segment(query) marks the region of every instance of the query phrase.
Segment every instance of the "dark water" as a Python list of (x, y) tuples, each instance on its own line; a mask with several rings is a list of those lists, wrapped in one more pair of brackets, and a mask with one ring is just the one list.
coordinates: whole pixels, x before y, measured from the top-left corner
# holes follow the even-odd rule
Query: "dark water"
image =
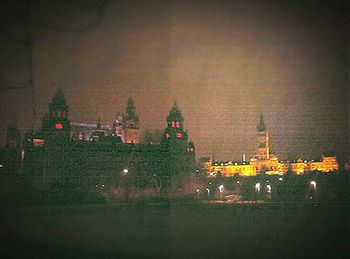
[(1, 258), (347, 258), (349, 254), (349, 228), (348, 207), (344, 204), (261, 204), (210, 205), (206, 204), (154, 204), (122, 205), (105, 205), (48, 207), (17, 209), (2, 209), (0, 218), (1, 222), (0, 237), (1, 247), (0, 252)]

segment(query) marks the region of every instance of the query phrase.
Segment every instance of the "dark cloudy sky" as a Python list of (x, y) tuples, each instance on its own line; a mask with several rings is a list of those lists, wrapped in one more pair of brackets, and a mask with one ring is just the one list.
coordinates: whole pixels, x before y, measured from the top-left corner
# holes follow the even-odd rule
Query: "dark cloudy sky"
[(256, 129), (259, 113), (263, 112), (270, 135), (271, 148), (280, 159), (303, 157), (311, 159), (321, 155), (321, 151), (335, 151), (343, 162), (348, 156), (349, 102), (348, 87), (348, 5), (324, 1), (108, 1), (99, 24), (83, 32), (69, 32), (64, 29), (81, 28), (94, 22), (99, 16), (99, 9), (85, 6), (96, 5), (103, 1), (50, 1), (50, 5), (38, 0), (32, 1), (31, 12), (33, 46), (34, 90), (36, 117), (32, 113), (32, 93), (31, 88), (7, 89), (13, 87), (25, 87), (28, 79), (28, 65), (25, 47), (12, 39), (25, 37), (26, 10), (21, 1), (2, 8), (0, 72), (1, 93), (1, 143), (4, 143), (7, 124), (16, 117), (21, 130), (25, 131), (33, 124), (37, 128), (50, 100), (59, 86), (64, 92), (70, 107), (70, 119), (74, 122), (94, 122), (100, 117), (103, 123), (111, 123), (117, 111), (124, 110), (128, 96), (134, 98), (142, 129), (162, 129), (166, 126), (165, 119), (173, 103), (177, 102), (185, 118), (185, 126), (196, 146), (198, 157), (214, 153), (218, 159), (240, 159), (241, 153), (252, 154), (257, 150)]

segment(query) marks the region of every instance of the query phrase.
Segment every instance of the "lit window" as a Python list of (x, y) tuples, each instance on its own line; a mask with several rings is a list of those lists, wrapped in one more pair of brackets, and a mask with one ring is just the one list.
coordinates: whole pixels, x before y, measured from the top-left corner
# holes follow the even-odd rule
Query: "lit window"
[(180, 122), (177, 121), (176, 123), (176, 127), (179, 128), (180, 126)]
[(169, 139), (170, 138), (170, 134), (168, 133), (166, 133), (166, 138)]
[(60, 123), (58, 123), (55, 125), (56, 129), (63, 129), (63, 125)]
[(172, 121), (171, 124), (174, 129), (175, 126), (175, 121)]
[(178, 138), (182, 138), (182, 133), (177, 133), (176, 136)]

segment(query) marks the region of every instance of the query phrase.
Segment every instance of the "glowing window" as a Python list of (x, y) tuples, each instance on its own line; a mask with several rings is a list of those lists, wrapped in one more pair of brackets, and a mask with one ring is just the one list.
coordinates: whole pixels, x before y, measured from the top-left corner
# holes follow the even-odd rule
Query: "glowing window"
[(178, 138), (182, 138), (182, 133), (177, 133), (176, 136)]
[(170, 134), (168, 133), (166, 133), (166, 138), (169, 139), (170, 138)]
[(174, 129), (175, 126), (175, 121), (172, 121), (171, 124)]
[(60, 123), (58, 123), (55, 125), (56, 129), (63, 129), (63, 125)]
[(176, 127), (179, 128), (180, 126), (180, 122), (177, 121), (176, 123)]

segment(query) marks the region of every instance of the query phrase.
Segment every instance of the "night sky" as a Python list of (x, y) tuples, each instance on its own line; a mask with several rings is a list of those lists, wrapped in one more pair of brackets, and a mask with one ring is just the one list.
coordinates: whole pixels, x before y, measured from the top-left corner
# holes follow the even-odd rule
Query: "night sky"
[[(26, 1), (10, 2), (1, 8), (0, 79), (0, 93), (1, 117), (0, 142), (4, 146), (7, 124), (15, 119), (23, 132), (33, 126), (37, 129), (52, 97), (59, 87), (64, 91), (69, 107), (69, 116), (72, 122), (95, 123), (100, 116), (103, 124), (111, 124), (118, 110), (124, 112), (128, 96), (134, 99), (142, 130), (163, 129), (167, 126), (165, 120), (173, 103), (177, 103), (184, 115), (186, 128), (197, 149), (197, 158), (214, 153), (217, 159), (240, 159), (243, 152), (247, 157), (257, 151), (256, 128), (260, 112), (263, 112), (270, 136), (271, 149), (281, 160), (301, 157), (311, 159), (319, 157), (322, 151), (334, 151), (342, 162), (348, 159), (349, 104), (348, 85), (348, 5), (339, 3), (312, 1), (110, 1), (103, 7), (98, 6), (102, 1), (49, 1), (50, 5), (38, 0), (32, 1), (30, 18), (32, 22), (34, 91), (27, 85), (29, 74), (27, 48), (17, 40), (26, 38)], [(36, 117), (33, 113), (33, 95), (35, 100)]]

